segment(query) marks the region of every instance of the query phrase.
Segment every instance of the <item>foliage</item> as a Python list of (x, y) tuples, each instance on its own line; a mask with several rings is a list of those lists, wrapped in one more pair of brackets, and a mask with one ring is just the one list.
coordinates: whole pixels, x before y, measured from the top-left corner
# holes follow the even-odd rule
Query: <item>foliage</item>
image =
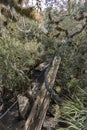
[[(74, 15), (79, 12), (80, 6), (79, 8), (77, 4), (76, 8), (73, 9), (69, 12), (64, 10), (59, 12), (59, 11), (52, 10), (52, 8), (48, 8), (44, 13), (45, 17), (45, 19), (43, 23), (48, 32), (47, 34), (44, 34), (41, 30), (38, 23), (23, 16), (21, 16), (16, 12), (20, 20), (15, 23), (10, 19), (7, 25), (6, 26), (2, 25), (0, 33), (0, 85), (13, 90), (17, 89), (18, 90), (24, 91), (30, 86), (33, 81), (31, 74), (36, 65), (40, 63), (45, 60), (45, 61), (50, 59), (49, 58), (55, 54), (62, 57), (61, 58), (62, 60), (60, 66), (57, 76), (55, 85), (55, 89), (59, 95), (61, 99), (61, 106), (59, 107), (58, 105), (54, 105), (53, 109), (55, 109), (55, 113), (54, 116), (58, 119), (58, 123), (62, 122), (66, 124), (67, 128), (64, 128), (58, 124), (58, 130), (86, 130), (87, 128), (87, 37), (87, 27), (82, 31), (76, 35), (71, 39), (70, 39), (66, 36), (66, 32), (67, 30), (70, 35), (75, 32), (80, 30), (83, 26), (85, 22), (87, 22), (84, 18), (80, 21), (76, 21)], [(24, 12), (28, 15), (28, 10), (25, 11), (24, 8), (20, 14)], [(8, 16), (7, 17), (3, 16), (4, 22)], [(50, 16), (49, 14), (51, 14), (51, 18)], [(20, 10), (20, 5), (19, 8)]]
[(30, 78), (29, 76), (31, 72), (31, 67), (33, 68), (34, 65), (39, 61), (40, 61), (40, 59), (43, 54), (43, 46), (39, 43), (35, 42), (37, 41), (32, 41), (30, 42), (26, 41), (26, 44), (20, 43), (20, 41), (17, 41), (14, 37), (13, 39), (7, 38), (4, 42), (0, 41), (0, 74), (1, 72), (0, 82), (2, 85), (7, 87), (8, 88), (14, 89), (16, 87), (18, 89), (22, 88), (24, 89), (28, 87), (29, 87), (30, 83)]
[[(70, 126), (66, 129), (69, 130), (85, 130), (87, 127), (87, 109), (84, 104), (85, 100), (84, 99), (82, 103), (81, 98), (83, 98), (85, 97), (81, 96), (84, 90), (80, 90), (77, 92), (81, 95), (80, 96), (79, 98), (76, 94), (76, 99), (72, 100), (74, 99), (70, 100), (70, 99), (65, 100), (65, 101), (61, 110), (62, 112), (62, 119), (63, 117), (62, 121), (63, 121), (69, 125)], [(85, 93), (87, 94), (87, 90)], [(79, 86), (78, 89), (80, 89)], [(87, 96), (87, 95), (83, 95), (86, 96)]]
[[(47, 45), (49, 46), (48, 49), (48, 51), (50, 47), (51, 49), (56, 51), (58, 55), (60, 55), (62, 59), (62, 61), (58, 72), (58, 76), (57, 76), (55, 85), (56, 91), (61, 85), (60, 97), (62, 97), (62, 105), (60, 109), (61, 111), (61, 118), (59, 118), (59, 106), (54, 106), (54, 109), (57, 110), (56, 113), (56, 115), (58, 119), (59, 124), (61, 123), (62, 125), (58, 125), (58, 130), (62, 129), (65, 130), (86, 130), (87, 126), (87, 105), (86, 101), (87, 85), (86, 79), (87, 75), (87, 44), (86, 37), (87, 35), (85, 30), (79, 34), (75, 36), (71, 42), (64, 42), (66, 41), (66, 37), (63, 31), (59, 37), (54, 37), (54, 34), (58, 32), (58, 30), (54, 30), (55, 26), (58, 26), (58, 25), (50, 23), (51, 21), (48, 19), (47, 23), (49, 23), (46, 25), (49, 30), (50, 33), (51, 31), (51, 34), (49, 38), (50, 39)], [(60, 28), (61, 27), (69, 31), (70, 35), (71, 34), (77, 30), (79, 30), (84, 23), (84, 19), (81, 21), (75, 21), (72, 16), (65, 16), (63, 21), (59, 23)], [(52, 17), (55, 21), (60, 19), (60, 15), (56, 14), (53, 12), (51, 12)], [(66, 127), (62, 126), (66, 123)], [(51, 47), (51, 43), (52, 41), (52, 45)], [(65, 14), (63, 15), (66, 15), (66, 11)], [(55, 16), (56, 18), (56, 19), (54, 18)]]

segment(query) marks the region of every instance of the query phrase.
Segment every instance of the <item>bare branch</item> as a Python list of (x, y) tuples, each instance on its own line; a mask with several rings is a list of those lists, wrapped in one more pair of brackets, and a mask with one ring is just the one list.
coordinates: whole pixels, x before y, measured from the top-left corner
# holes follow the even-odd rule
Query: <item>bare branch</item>
[(59, 19), (58, 21), (54, 21), (52, 18), (51, 13), (48, 14), (49, 19), (52, 24), (56, 24), (57, 25), (65, 19), (63, 18)]
[(17, 99), (7, 110), (4, 114), (0, 116), (0, 120), (13, 108), (17, 103)]
[(80, 30), (73, 33), (74, 34), (69, 35), (70, 38), (72, 38), (80, 33), (84, 30), (87, 25), (87, 23), (85, 24), (84, 24)]
[(28, 30), (21, 29), (17, 24), (16, 26), (19, 31), (27, 34), (28, 33), (30, 33), (31, 29), (31, 28)]
[(61, 32), (61, 31), (64, 32), (65, 32), (67, 38), (69, 35), (68, 30), (61, 28), (63, 27), (57, 26), (56, 29)]
[(83, 19), (87, 18), (87, 13), (83, 13), (83, 14), (78, 15), (80, 16), (76, 16), (73, 18), (77, 21), (83, 20)]

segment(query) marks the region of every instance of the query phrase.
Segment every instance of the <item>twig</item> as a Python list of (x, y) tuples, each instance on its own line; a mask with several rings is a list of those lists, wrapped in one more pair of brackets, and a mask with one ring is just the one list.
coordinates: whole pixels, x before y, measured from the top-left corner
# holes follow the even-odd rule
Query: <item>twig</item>
[(69, 35), (68, 30), (65, 29), (59, 26), (58, 25), (55, 29), (61, 32), (65, 32), (67, 38)]
[(76, 35), (77, 35), (83, 31), (87, 25), (87, 23), (85, 23), (79, 31), (77, 31), (70, 35), (70, 38), (72, 38)]
[(77, 21), (83, 20), (83, 19), (87, 18), (87, 13), (85, 11), (85, 13), (78, 15), (80, 16), (76, 16), (73, 18)]
[(29, 30), (25, 30), (21, 29), (18, 25), (16, 25), (17, 29), (21, 32), (26, 33), (30, 33), (31, 29), (31, 27)]
[(6, 116), (7, 113), (17, 104), (17, 100), (6, 110), (7, 111), (0, 116), (0, 120), (5, 116)]
[(64, 17), (58, 20), (59, 21), (54, 21), (52, 18), (51, 13), (49, 13), (48, 16), (51, 23), (52, 24), (56, 24), (57, 25), (64, 20)]

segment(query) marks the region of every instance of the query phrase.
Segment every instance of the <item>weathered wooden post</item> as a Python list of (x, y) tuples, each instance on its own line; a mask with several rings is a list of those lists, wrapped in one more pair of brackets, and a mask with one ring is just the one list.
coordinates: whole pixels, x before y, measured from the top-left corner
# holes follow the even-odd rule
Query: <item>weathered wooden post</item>
[[(34, 104), (31, 111), (29, 116), (25, 124), (25, 130), (41, 130), (46, 114), (47, 110), (49, 106), (50, 100), (51, 97), (49, 92), (47, 90), (45, 84), (45, 80), (42, 86), (40, 91), (37, 96)], [(47, 76), (51, 86), (53, 87), (56, 77), (57, 73), (61, 60), (60, 56), (58, 59), (56, 56), (55, 56), (52, 61), (52, 66), (51, 64), (50, 69)], [(41, 95), (43, 92), (43, 96)]]

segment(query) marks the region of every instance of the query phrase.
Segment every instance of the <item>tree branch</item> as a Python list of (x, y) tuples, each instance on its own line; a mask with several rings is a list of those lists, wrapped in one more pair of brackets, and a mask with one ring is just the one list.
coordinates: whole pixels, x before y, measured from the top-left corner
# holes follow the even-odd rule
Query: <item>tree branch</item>
[(80, 30), (73, 33), (74, 34), (69, 35), (70, 38), (72, 38), (77, 35), (81, 33), (85, 28), (87, 25), (87, 23), (85, 23)]
[(80, 16), (76, 16), (73, 18), (77, 21), (83, 20), (83, 19), (87, 18), (87, 13), (83, 13), (83, 14), (78, 15)]

